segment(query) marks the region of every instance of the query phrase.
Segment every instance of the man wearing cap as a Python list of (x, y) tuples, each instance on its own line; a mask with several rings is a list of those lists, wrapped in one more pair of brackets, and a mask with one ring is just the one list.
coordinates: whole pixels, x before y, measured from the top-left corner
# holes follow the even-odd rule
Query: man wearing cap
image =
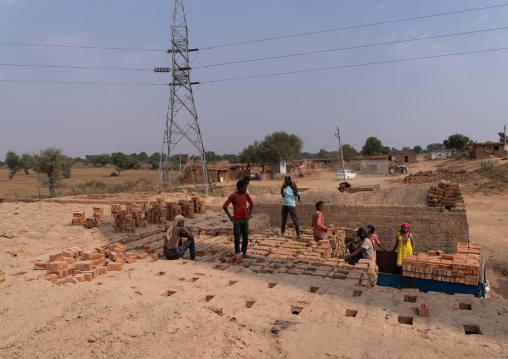
[[(192, 233), (188, 230), (184, 228), (184, 224), (185, 218), (181, 215), (176, 215), (173, 223), (168, 229), (164, 241), (164, 254), (168, 260), (175, 260), (182, 258), (187, 249), (190, 249), (190, 259), (197, 261), (196, 258), (194, 237)], [(182, 243), (182, 238), (187, 238), (186, 241)]]

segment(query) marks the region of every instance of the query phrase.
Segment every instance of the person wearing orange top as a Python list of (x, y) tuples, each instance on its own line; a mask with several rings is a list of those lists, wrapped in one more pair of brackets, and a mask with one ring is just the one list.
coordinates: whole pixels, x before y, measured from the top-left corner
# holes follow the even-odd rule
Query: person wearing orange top
[(316, 210), (312, 217), (312, 223), (314, 239), (317, 243), (320, 240), (326, 240), (327, 238), (327, 229), (325, 225), (324, 224), (324, 218), (322, 214), (322, 210), (324, 209), (324, 201), (320, 201), (316, 203)]
[(376, 263), (377, 265), (377, 246), (379, 246), (383, 251), (387, 251), (386, 250), (381, 244), (379, 240), (377, 235), (373, 232), (375, 232), (375, 228), (373, 225), (369, 224), (367, 227), (368, 233), (368, 237), (371, 239), (374, 246), (374, 251)]

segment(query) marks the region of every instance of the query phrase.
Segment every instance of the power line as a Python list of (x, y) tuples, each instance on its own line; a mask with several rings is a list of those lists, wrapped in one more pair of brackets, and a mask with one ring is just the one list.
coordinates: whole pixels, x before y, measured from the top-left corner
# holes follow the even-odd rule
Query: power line
[(404, 59), (396, 60), (390, 60), (384, 61), (359, 64), (346, 65), (323, 68), (294, 71), (277, 73), (257, 75), (248, 76), (215, 80), (205, 81), (201, 81), (201, 83), (210, 83), (231, 81), (248, 79), (268, 77), (277, 76), (289, 75), (301, 73), (324, 71), (331, 70), (349, 68), (368, 66), (384, 64), (395, 63), (427, 59), (446, 57), (470, 54), (488, 52), (504, 50), (508, 50), (508, 48), (496, 48), (494, 49), (489, 49), (447, 54), (428, 56)]
[(443, 16), (476, 11), (496, 8), (508, 6), (508, 4), (500, 4), (498, 5), (488, 6), (484, 7), (469, 9), (461, 10), (450, 12), (435, 14), (420, 16), (416, 17), (393, 20), (374, 23), (350, 26), (346, 27), (325, 30), (305, 33), (282, 36), (270, 38), (254, 40), (220, 45), (203, 48), (201, 50), (207, 50), (211, 49), (235, 46), (261, 42), (278, 40), (297, 37), (313, 35), (346, 30), (358, 28), (369, 27), (394, 23), (403, 22), (422, 19)]
[(139, 82), (131, 82), (133, 83), (125, 82), (107, 82), (85, 81), (69, 81), (47, 80), (10, 80), (0, 79), (0, 82), (4, 82), (25, 83), (47, 83), (70, 84), (89, 84), (112, 85), (140, 85), (161, 86), (165, 86), (166, 84), (143, 83)]
[(153, 69), (145, 68), (135, 68), (113, 67), (109, 67), (87, 66), (79, 66), (57, 65), (50, 65), (28, 64), (14, 64), (9, 63), (5, 64), (0, 64), (0, 66), (26, 67), (31, 67), (54, 68), (59, 68), (82, 69), (88, 69), (111, 70), (119, 70), (140, 71), (153, 71)]
[(73, 45), (51, 44), (32, 43), (12, 42), (4, 42), (0, 41), (0, 44), (7, 45), (35, 46), (44, 47), (72, 48), (90, 49), (109, 50), (131, 51), (154, 52), (165, 52), (168, 50), (156, 49), (150, 49), (128, 48), (110, 47), (88, 46)]
[(456, 36), (478, 33), (502, 30), (508, 29), (508, 27), (499, 27), (501, 28), (496, 28), (457, 33), (431, 36), (412, 39), (398, 40), (386, 42), (362, 45), (316, 51), (293, 54), (284, 55), (269, 57), (236, 61), (230, 62), (207, 65), (193, 67), (194, 69), (228, 65), (235, 64), (254, 62), (269, 60), (292, 57), (309, 55), (332, 52), (379, 46), (394, 44), (417, 41)]

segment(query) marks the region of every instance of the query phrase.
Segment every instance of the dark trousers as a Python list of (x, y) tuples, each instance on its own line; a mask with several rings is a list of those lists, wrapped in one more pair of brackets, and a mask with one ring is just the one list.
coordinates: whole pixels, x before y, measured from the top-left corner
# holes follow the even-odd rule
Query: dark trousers
[(176, 260), (182, 258), (188, 248), (190, 251), (190, 259), (193, 260), (195, 259), (196, 255), (195, 247), (195, 243), (194, 239), (187, 239), (183, 244), (176, 248), (177, 254), (173, 256), (166, 256), (167, 259), (172, 260)]
[(240, 238), (242, 238), (242, 244), (241, 251), (244, 254), (246, 254), (248, 243), (249, 223), (249, 219), (237, 220), (235, 219), (233, 223), (234, 231), (235, 252), (236, 254), (240, 253)]
[(298, 237), (300, 235), (300, 231), (299, 224), (296, 213), (296, 207), (283, 205), (282, 210), (282, 219), (281, 230), (281, 234), (284, 234), (286, 226), (287, 216), (289, 212), (293, 222)]
[[(360, 252), (358, 254), (352, 257), (350, 257), (350, 264), (354, 265), (354, 264), (358, 263), (359, 260), (363, 258), (363, 254), (364, 253)], [(349, 253), (351, 254), (357, 249), (354, 249), (350, 243), (348, 246)]]

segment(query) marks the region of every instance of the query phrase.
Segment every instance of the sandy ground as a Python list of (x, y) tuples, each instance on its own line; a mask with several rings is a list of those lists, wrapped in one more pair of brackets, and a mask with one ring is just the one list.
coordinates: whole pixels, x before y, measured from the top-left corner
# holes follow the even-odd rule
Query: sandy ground
[[(212, 358), (411, 358), (508, 357), (508, 277), (503, 272), (507, 257), (508, 242), (503, 238), (508, 202), (506, 193), (485, 194), (465, 185), (464, 190), (471, 242), (480, 243), (488, 262), (487, 276), (493, 288), (492, 297), (480, 299), (464, 295), (449, 295), (378, 287), (367, 289), (349, 285), (343, 281), (303, 276), (255, 274), (234, 265), (223, 272), (210, 263), (145, 259), (125, 266), (122, 272), (110, 272), (89, 282), (56, 286), (49, 282), (37, 280), (27, 281), (33, 274), (33, 260), (47, 260), (49, 254), (77, 245), (92, 247), (113, 242), (122, 235), (114, 232), (110, 221), (96, 229), (88, 230), (70, 224), (73, 210), (84, 210), (91, 215), (93, 204), (11, 203), (0, 204), (0, 235), (6, 232), (9, 238), (1, 237), (0, 269), (6, 273), (4, 283), (0, 283), (0, 358), (124, 358), (141, 357), (164, 358), (189, 357)], [(335, 173), (324, 172), (298, 180), (298, 185), (309, 189), (302, 193), (302, 201), (309, 202), (324, 194), (330, 202), (345, 198), (352, 203), (402, 200), (389, 196), (393, 187), (407, 187), (400, 181), (404, 176), (360, 177), (350, 182), (354, 185), (381, 185), (377, 195), (337, 197)], [(280, 200), (278, 182), (252, 182), (250, 191), (256, 192), (255, 187), (262, 186), (273, 191), (274, 196), (263, 194), (254, 200)], [(410, 167), (410, 172), (444, 166), (446, 162), (423, 161)], [(426, 303), (432, 314), (428, 317), (418, 317), (416, 309), (419, 303)], [(406, 190), (416, 203), (428, 187), (419, 189)], [(8, 252), (23, 249), (24, 256), (12, 257)], [(224, 199), (220, 196), (207, 198), (208, 203), (220, 202)], [(416, 296), (416, 302), (404, 302), (404, 295)], [(480, 334), (465, 335), (465, 328), (477, 330)], [(459, 310), (459, 303), (471, 305), (471, 310)], [(412, 324), (401, 324), (403, 317), (413, 319)], [(232, 187), (232, 182), (223, 186), (226, 195)], [(310, 286), (321, 288), (316, 294), (310, 291)]]

